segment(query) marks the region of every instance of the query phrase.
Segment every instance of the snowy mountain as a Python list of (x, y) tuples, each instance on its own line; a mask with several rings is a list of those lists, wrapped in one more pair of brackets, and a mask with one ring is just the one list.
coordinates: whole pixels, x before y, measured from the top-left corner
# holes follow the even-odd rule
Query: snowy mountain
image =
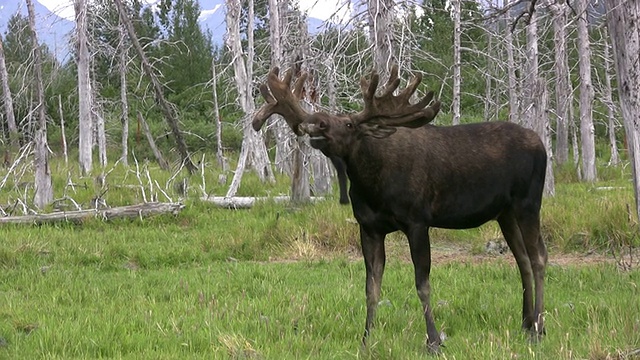
[[(49, 10), (38, 2), (34, 0), (34, 7), (36, 15), (36, 27), (39, 41), (47, 45), (52, 53), (61, 61), (65, 61), (69, 55), (70, 51), (69, 46), (69, 33), (73, 30), (75, 25), (73, 22), (59, 16)], [(0, 0), (0, 32), (3, 37), (7, 29), (8, 21), (18, 11), (26, 17), (28, 13), (25, 1), (7, 0)]]
[[(74, 22), (58, 15), (59, 11), (64, 6), (58, 6), (51, 11), (37, 0), (34, 3), (36, 15), (36, 25), (40, 43), (45, 43), (61, 62), (69, 60), (70, 54), (69, 38), (75, 26)], [(202, 28), (210, 30), (214, 44), (223, 44), (224, 35), (226, 31), (225, 22), (225, 13), (224, 0), (198, 0), (201, 9), (200, 22)], [(26, 1), (22, 0), (0, 0), (0, 33), (4, 36), (10, 17), (17, 12), (27, 15)], [(323, 19), (308, 17), (308, 26), (310, 33), (317, 33), (324, 23)], [(72, 0), (66, 0), (69, 4), (64, 7), (68, 12)], [(62, 0), (58, 3), (66, 2)]]

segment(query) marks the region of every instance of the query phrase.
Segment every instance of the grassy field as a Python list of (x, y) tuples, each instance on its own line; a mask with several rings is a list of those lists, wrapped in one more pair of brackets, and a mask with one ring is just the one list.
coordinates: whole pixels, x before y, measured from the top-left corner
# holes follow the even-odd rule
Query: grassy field
[[(249, 210), (235, 211), (220, 209), (199, 200), (203, 180), (208, 193), (223, 193), (225, 184), (218, 184), (215, 172), (190, 177), (191, 191), (183, 198), (172, 192), (171, 174), (150, 168), (150, 183), (143, 170), (124, 170), (116, 166), (106, 177), (111, 187), (104, 197), (109, 205), (136, 204), (156, 191), (159, 200), (182, 200), (187, 207), (177, 216), (163, 216), (136, 220), (36, 226), (2, 225), (0, 235), (0, 359), (351, 359), (403, 359), (428, 358), (424, 345), (425, 328), (413, 282), (413, 273), (404, 236), (392, 233), (387, 240), (389, 260), (376, 324), (367, 349), (360, 348), (365, 316), (364, 271), (357, 240), (357, 227), (349, 207), (338, 205), (335, 196), (315, 205), (295, 206), (264, 203)], [(520, 278), (510, 255), (487, 255), (483, 249), (487, 241), (501, 238), (496, 224), (465, 231), (432, 230), (434, 263), (432, 274), (433, 301), (437, 326), (447, 335), (441, 359), (624, 359), (640, 347), (640, 263), (627, 255), (632, 270), (621, 270), (618, 261), (623, 250), (638, 245), (637, 222), (630, 212), (634, 197), (622, 171), (611, 167), (599, 183), (587, 185), (564, 179), (558, 184), (556, 197), (543, 200), (543, 231), (551, 253), (547, 279), (547, 335), (541, 343), (531, 344), (519, 329), (521, 306)], [(56, 198), (71, 197), (83, 204), (102, 191), (93, 179), (71, 174), (75, 188), (65, 187), (69, 176), (56, 177)], [(270, 195), (288, 192), (286, 178), (274, 184), (262, 184), (249, 174), (241, 187), (243, 195)], [(0, 195), (0, 204), (18, 203), (18, 182), (10, 180)]]

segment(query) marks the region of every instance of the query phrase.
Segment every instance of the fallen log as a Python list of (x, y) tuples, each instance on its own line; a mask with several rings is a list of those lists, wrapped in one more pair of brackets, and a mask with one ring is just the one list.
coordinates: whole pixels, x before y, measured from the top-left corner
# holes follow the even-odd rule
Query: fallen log
[(180, 203), (168, 203), (152, 202), (140, 204), (102, 209), (95, 209), (71, 211), (64, 211), (45, 214), (41, 214), (17, 216), (0, 217), (0, 224), (5, 224), (9, 223), (18, 224), (32, 224), (36, 225), (49, 223), (66, 222), (78, 223), (88, 219), (95, 218), (103, 220), (110, 220), (118, 218), (140, 218), (163, 214), (176, 214), (185, 207)]
[[(252, 207), (258, 202), (267, 202), (271, 201), (277, 203), (284, 203), (292, 201), (289, 196), (258, 197), (232, 197), (210, 196), (206, 196), (201, 198), (202, 201), (210, 202), (222, 208), (235, 209), (247, 209)], [(325, 199), (322, 197), (311, 197), (309, 201), (314, 202)]]

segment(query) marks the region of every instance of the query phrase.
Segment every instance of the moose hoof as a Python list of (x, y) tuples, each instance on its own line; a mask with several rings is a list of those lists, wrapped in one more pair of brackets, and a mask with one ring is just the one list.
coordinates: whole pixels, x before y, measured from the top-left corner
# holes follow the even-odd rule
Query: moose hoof
[(427, 343), (427, 350), (429, 354), (435, 355), (439, 355), (442, 353), (441, 348), (442, 344), (439, 342), (435, 343)]
[(544, 328), (540, 329), (539, 330), (534, 327), (525, 330), (531, 343), (537, 343), (541, 341), (546, 334), (546, 330)]

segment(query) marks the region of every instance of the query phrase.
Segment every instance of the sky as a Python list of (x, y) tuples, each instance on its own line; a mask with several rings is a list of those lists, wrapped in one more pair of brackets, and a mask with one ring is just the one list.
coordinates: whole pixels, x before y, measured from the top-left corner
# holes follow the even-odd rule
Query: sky
[[(350, 9), (346, 6), (340, 6), (346, 1), (342, 0), (299, 0), (299, 3), (301, 10), (306, 11), (309, 16), (323, 20), (326, 20), (330, 18), (335, 14), (338, 19), (344, 19), (350, 14)], [(72, 21), (74, 20), (73, 0), (36, 0), (40, 3), (59, 16), (63, 17)], [(151, 4), (156, 2), (159, 0), (145, 0), (146, 2)], [(206, 11), (207, 9), (202, 9)]]

